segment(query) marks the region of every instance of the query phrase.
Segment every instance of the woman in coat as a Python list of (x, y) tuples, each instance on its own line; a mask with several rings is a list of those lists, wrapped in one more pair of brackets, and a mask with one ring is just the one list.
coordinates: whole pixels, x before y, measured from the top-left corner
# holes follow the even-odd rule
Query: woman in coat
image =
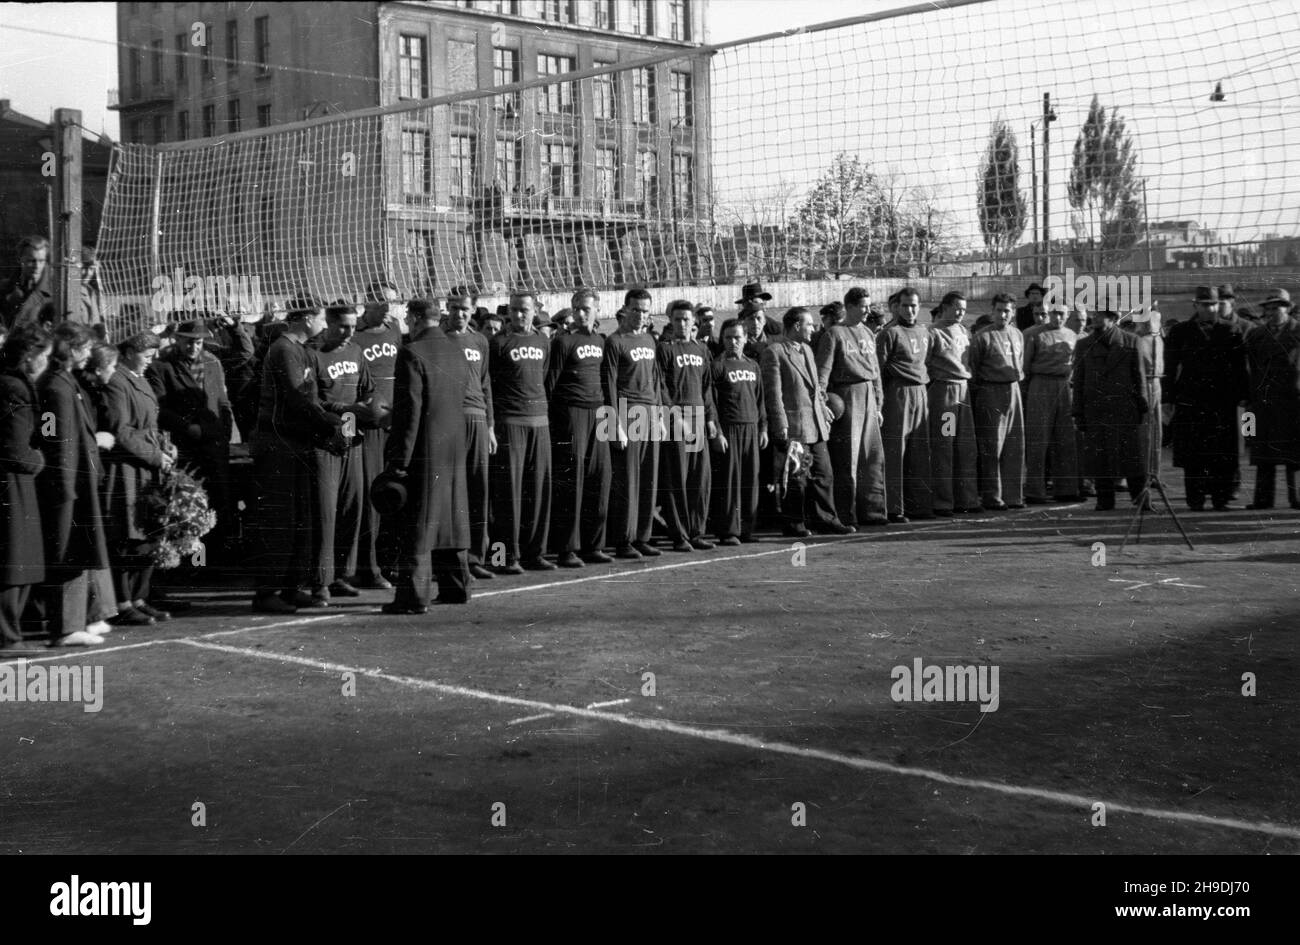
[(158, 404), (151, 386), (144, 374), (158, 351), (158, 341), (151, 332), (139, 332), (119, 344), (119, 365), (104, 387), (104, 427), (116, 440), (107, 457), (104, 499), (119, 615), (113, 620), (120, 624), (148, 623), (141, 616), (165, 621), (171, 615), (147, 604), (154, 569), (149, 557), (153, 543), (141, 520), (140, 495), (174, 464), (175, 449), (164, 445), (157, 425)]
[(46, 559), (46, 575), (43, 589), (48, 627), (53, 645), (80, 645), (103, 642), (103, 637), (85, 632), (89, 571), (109, 567), (98, 487), (102, 476), (93, 410), (73, 373), (87, 365), (94, 338), (86, 327), (66, 322), (55, 330), (49, 368), (38, 385), (42, 414), (40, 430), (46, 467), (37, 477), (37, 492), (41, 507)]
[(0, 648), (22, 646), (20, 621), (33, 586), (46, 578), (41, 515), (36, 489), (36, 476), (44, 467), (44, 458), (39, 449), (39, 399), (34, 385), (47, 370), (52, 339), (45, 330), (36, 327), (17, 329), (0, 350)]

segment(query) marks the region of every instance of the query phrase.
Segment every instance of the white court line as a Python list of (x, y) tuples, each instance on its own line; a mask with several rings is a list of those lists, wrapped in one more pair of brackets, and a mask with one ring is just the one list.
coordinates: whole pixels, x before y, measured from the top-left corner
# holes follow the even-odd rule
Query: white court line
[(623, 699), (615, 700), (604, 702), (600, 702), (592, 703), (586, 706), (587, 710), (602, 708), (625, 704), (631, 702), (631, 698), (625, 698)]
[(1249, 832), (1300, 840), (1300, 827), (1284, 824), (1248, 821), (1187, 812), (1139, 806), (1052, 790), (949, 775), (929, 769), (902, 766), (838, 752), (774, 742), (721, 729), (704, 729), (669, 721), (594, 710), (504, 695), (426, 680), (325, 662), (297, 656), (183, 639), (178, 641), (195, 647), (340, 673), (347, 672), (441, 694), (464, 697), (555, 714), (562, 714), (623, 725), (648, 731), (670, 733), (782, 755), (829, 762), (860, 770), (923, 779), (961, 788), (990, 791), (1015, 797), (1036, 799), (1090, 811), (1095, 803), (1103, 802), (1108, 810), (1173, 821)]
[(13, 659), (0, 661), (0, 665), (13, 665), (24, 659), (27, 663), (47, 662), (75, 657), (96, 656), (111, 653), (159, 645), (176, 641), (172, 639), (157, 639), (116, 646), (104, 646), (98, 645), (73, 648), (52, 648), (59, 651), (46, 656)]
[(507, 724), (509, 726), (553, 717), (555, 713), (547, 712), (510, 720)]

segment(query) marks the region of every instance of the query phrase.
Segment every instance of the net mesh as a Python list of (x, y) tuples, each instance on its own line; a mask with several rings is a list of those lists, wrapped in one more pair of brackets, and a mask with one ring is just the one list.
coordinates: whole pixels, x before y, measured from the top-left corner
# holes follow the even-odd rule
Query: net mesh
[[(99, 239), (101, 265), (126, 329), (158, 321), (193, 296), (211, 307), (264, 304), (299, 294), (361, 300), (375, 283), (389, 282), (405, 297), (433, 296), (467, 283), (489, 296), (518, 285), (559, 293), (581, 285), (611, 290), (633, 285), (674, 287), (855, 279), (1005, 282), (1007, 277), (1064, 272), (1156, 272), (1169, 285), (1236, 280), (1270, 285), (1300, 273), (1300, 151), (1287, 147), (1300, 131), (1300, 83), (1293, 49), (1300, 40), (1300, 16), (1290, 2), (1041, 4), (1035, 0), (999, 0), (899, 14), (634, 62), (575, 82), (554, 78), (578, 69), (578, 56), (538, 54), (534, 86), (505, 92), (466, 90), (389, 113), (337, 115), (310, 126), (155, 147), (129, 145), (118, 148)], [(448, 52), (448, 89), (472, 85), (476, 71), (455, 66), (464, 49)]]

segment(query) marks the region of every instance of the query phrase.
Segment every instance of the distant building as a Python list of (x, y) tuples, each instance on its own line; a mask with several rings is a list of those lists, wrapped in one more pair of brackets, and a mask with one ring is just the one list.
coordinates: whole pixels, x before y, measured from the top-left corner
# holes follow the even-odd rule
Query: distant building
[[(430, 295), (464, 280), (483, 286), (529, 283), (542, 287), (698, 280), (709, 273), (707, 211), (710, 188), (709, 62), (703, 59), (666, 62), (571, 84), (468, 101), (439, 112), (431, 123), (413, 111), (384, 126), (387, 252), (419, 261), (407, 292)], [(125, 142), (156, 144), (215, 137), (332, 114), (520, 82), (698, 47), (705, 33), (705, 0), (434, 0), (414, 2), (118, 4), (119, 90), (110, 93), (110, 106), (120, 111)]]
[[(0, 280), (8, 278), (17, 262), (13, 250), (19, 240), (28, 235), (50, 236), (50, 218), (54, 178), (42, 175), (46, 153), (53, 153), (55, 130), (50, 124), (12, 110), (9, 99), (0, 99)], [(105, 196), (112, 141), (106, 138), (83, 136), (82, 159), (82, 182), (83, 242), (93, 242), (99, 227)]]

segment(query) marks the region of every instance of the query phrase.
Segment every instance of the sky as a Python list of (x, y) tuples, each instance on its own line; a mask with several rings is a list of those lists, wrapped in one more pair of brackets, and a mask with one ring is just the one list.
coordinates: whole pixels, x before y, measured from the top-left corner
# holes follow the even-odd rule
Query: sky
[[(1022, 186), (1029, 190), (1031, 122), (1041, 123), (1042, 92), (1051, 91), (1058, 119), (1051, 127), (1053, 235), (1066, 231), (1066, 181), (1072, 148), (1093, 95), (1123, 116), (1146, 180), (1150, 219), (1190, 218), (1245, 239), (1300, 229), (1300, 76), (1294, 51), (1300, 41), (1300, 7), (1290, 0), (1073, 0), (998, 0), (955, 10), (937, 11), (729, 49), (715, 56), (713, 82), (714, 174), (718, 201), (732, 205), (766, 205), (806, 193), (839, 150), (858, 155), (905, 191), (929, 191), (948, 207), (954, 230), (976, 237), (974, 189), (991, 121), (1004, 117), (1019, 137)], [(20, 112), (47, 119), (56, 106), (81, 108), (86, 129), (118, 137), (117, 116), (106, 108), (107, 90), (117, 85), (114, 3), (17, 4), (0, 2), (0, 94)], [(901, 7), (896, 3), (856, 0), (710, 0), (707, 39), (715, 43)], [(1220, 80), (1227, 94), (1224, 103), (1210, 103), (1209, 94)]]

